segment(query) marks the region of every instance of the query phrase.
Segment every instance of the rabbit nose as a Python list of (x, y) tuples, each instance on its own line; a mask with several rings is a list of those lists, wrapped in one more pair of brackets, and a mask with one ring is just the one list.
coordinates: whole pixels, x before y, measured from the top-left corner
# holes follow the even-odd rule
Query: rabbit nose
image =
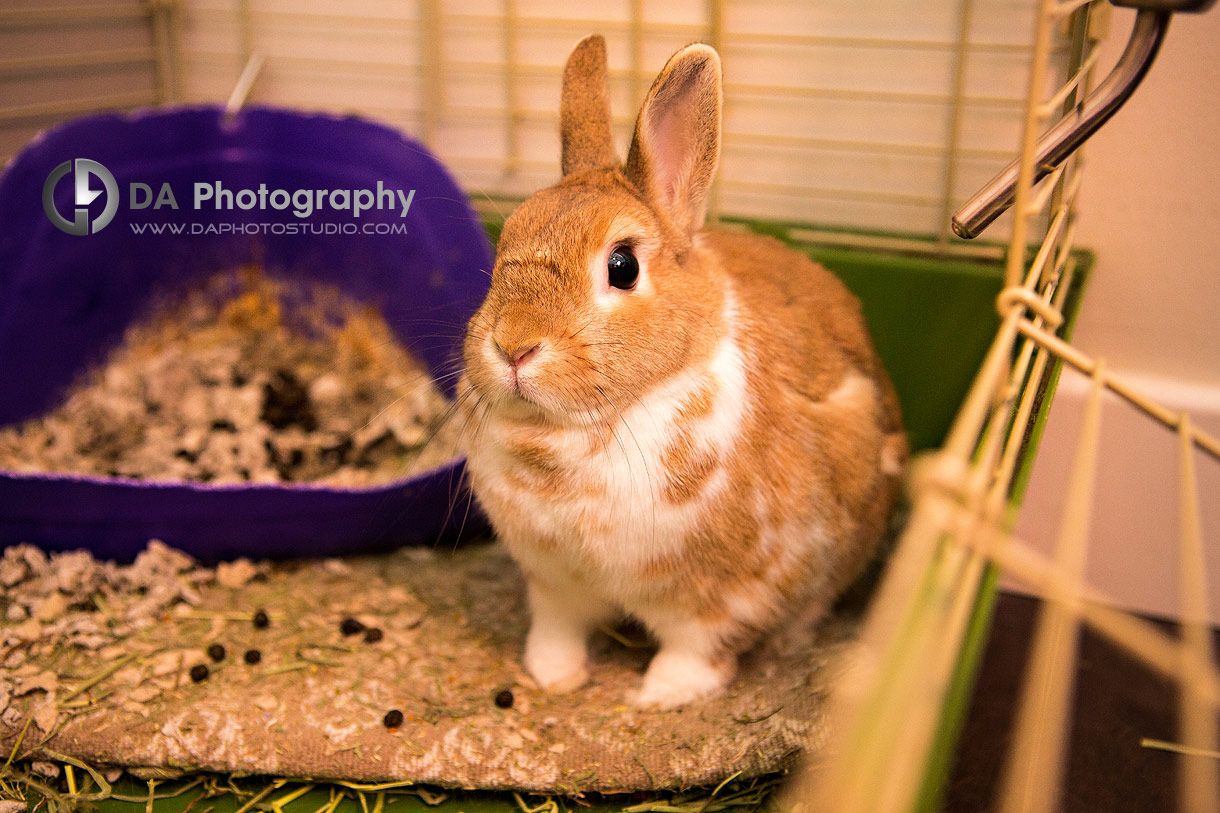
[(515, 347), (506, 348), (497, 341), (497, 346), (513, 368), (516, 369), (523, 365), (536, 355), (540, 346), (538, 342), (524, 343)]
[(509, 303), (501, 312), (492, 331), (492, 339), (497, 349), (514, 371), (531, 359), (539, 351), (544, 335), (541, 325), (541, 316), (536, 309), (525, 304)]
[(539, 348), (539, 344), (535, 344), (527, 348), (518, 350), (509, 356), (514, 367), (520, 367), (536, 354)]

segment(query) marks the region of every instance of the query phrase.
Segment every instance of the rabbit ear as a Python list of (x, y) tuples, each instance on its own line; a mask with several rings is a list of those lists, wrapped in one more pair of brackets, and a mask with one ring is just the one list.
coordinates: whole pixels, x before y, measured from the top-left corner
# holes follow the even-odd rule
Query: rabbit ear
[(701, 227), (705, 218), (707, 197), (719, 159), (722, 96), (720, 59), (715, 49), (703, 44), (693, 44), (682, 49), (671, 58), (653, 84), (643, 104), (625, 169), (627, 176), (659, 208), (668, 214), (674, 227), (683, 235), (691, 235)]
[(560, 123), (562, 150), (561, 164), (563, 175), (617, 164), (613, 146), (608, 96), (605, 39), (600, 35), (592, 35), (580, 40), (570, 55), (564, 68), (560, 110)]

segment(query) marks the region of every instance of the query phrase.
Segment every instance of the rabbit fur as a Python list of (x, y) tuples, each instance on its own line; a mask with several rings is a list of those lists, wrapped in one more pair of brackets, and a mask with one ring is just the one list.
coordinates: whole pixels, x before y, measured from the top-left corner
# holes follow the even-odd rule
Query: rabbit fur
[[(611, 132), (604, 40), (593, 35), (579, 42), (565, 66), (560, 116), (563, 178), (521, 204), (504, 224), (489, 293), (468, 327), (457, 403), (467, 431), (467, 472), (476, 497), (525, 575), (531, 616), (523, 663), (541, 688), (570, 691), (588, 680), (587, 638), (599, 626), (627, 614), (644, 624), (660, 643), (633, 701), (643, 707), (672, 708), (721, 692), (732, 681), (739, 655), (798, 612), (822, 614), (875, 554), (898, 490), (907, 450), (897, 398), (869, 337), (858, 302), (831, 273), (771, 237), (702, 228), (719, 153), (722, 97), (719, 56), (709, 45), (692, 44), (672, 56), (646, 95), (625, 165), (616, 159)], [(608, 284), (607, 262), (614, 251), (635, 255), (640, 273), (629, 291)]]

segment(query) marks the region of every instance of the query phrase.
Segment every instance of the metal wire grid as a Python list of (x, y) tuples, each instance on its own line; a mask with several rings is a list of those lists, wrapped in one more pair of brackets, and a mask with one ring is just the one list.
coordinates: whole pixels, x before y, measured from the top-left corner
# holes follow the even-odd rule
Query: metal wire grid
[[(1054, 29), (1069, 15), (1084, 32), (1092, 2), (1040, 0), (1005, 289), (997, 302), (1003, 323), (943, 449), (920, 464), (913, 477), (914, 509), (867, 619), (861, 642), (832, 701), (835, 753), (809, 771), (790, 801), (798, 809), (847, 811), (906, 811), (933, 798), (927, 766), (943, 730), (944, 711), (960, 671), (959, 657), (981, 594), (989, 589), (997, 567), (1047, 596), (1036, 630), (1031, 661), (1001, 793), (1002, 810), (1041, 812), (1059, 809), (1079, 630), (1085, 623), (1180, 685), (1180, 744), (1160, 744), (1181, 754), (1181, 811), (1220, 810), (1220, 749), (1217, 742), (1220, 683), (1208, 626), (1205, 552), (1200, 529), (1196, 452), (1220, 461), (1220, 441), (1194, 427), (1189, 417), (1164, 408), (1057, 335), (1074, 272), (1074, 207), (1081, 180), (1078, 153), (1036, 188), (1031, 183), (1035, 138), (1088, 83), (1095, 61), (1082, 49), (1076, 71), (1064, 85), (1048, 92), (1044, 76)], [(1180, 638), (1119, 609), (1083, 581), (1099, 442), (1102, 394), (1111, 391), (1178, 434), (1180, 540), (1176, 549), (1182, 597)], [(1091, 377), (1092, 388), (1078, 442), (1056, 548), (1050, 559), (1012, 535), (1012, 494), (1019, 488), (1022, 450), (1048, 370), (1053, 380), (1063, 363)], [(1049, 211), (1051, 226), (1032, 260), (1023, 249), (1032, 221)]]
[[(712, 201), (712, 214), (937, 236), (940, 247), (978, 253), (951, 239), (947, 226), (950, 209), (1008, 157), (1020, 133), (1023, 85), (1032, 57), (1031, 45), (1020, 35), (1032, 21), (1033, 0), (974, 0), (942, 5), (903, 0), (863, 5), (842, 0), (799, 5), (768, 0), (688, 0), (672, 3), (619, 0), (584, 7), (555, 0), (420, 0), (407, 4), (384, 0), (347, 7), (319, 0), (114, 0), (83, 6), (48, 3), (0, 10), (0, 38), (22, 31), (78, 28), (144, 18), (149, 26), (148, 44), (112, 49), (99, 42), (65, 53), (0, 58), (0, 79), (14, 89), (31, 77), (109, 70), (121, 65), (150, 72), (149, 88), (137, 91), (0, 105), (0, 127), (20, 122), (43, 124), (93, 110), (225, 99), (253, 54), (266, 56), (265, 67), (251, 94), (251, 101), (369, 115), (402, 128), (432, 146), (473, 196), (516, 200), (555, 180), (558, 174), (557, 110), (560, 69), (572, 42), (593, 30), (608, 37), (615, 129), (624, 147), (646, 87), (669, 54), (687, 42), (702, 38), (721, 49), (726, 67), (726, 122), (722, 168)], [(1062, 73), (1068, 57), (1067, 38), (1056, 35), (1048, 70)]]
[(159, 104), (178, 98), (172, 42), (173, 0), (111, 0), (63, 4), (17, 0), (0, 8), (0, 165), (7, 161), (27, 141), (46, 126), (83, 114), (107, 110), (127, 110)]

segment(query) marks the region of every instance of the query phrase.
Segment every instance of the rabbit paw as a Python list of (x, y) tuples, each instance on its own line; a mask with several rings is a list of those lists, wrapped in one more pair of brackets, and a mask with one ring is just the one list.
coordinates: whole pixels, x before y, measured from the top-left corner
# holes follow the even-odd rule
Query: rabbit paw
[(528, 672), (543, 690), (554, 693), (566, 693), (578, 689), (588, 681), (589, 675), (586, 665), (587, 656), (583, 642), (548, 640), (536, 635), (531, 635), (526, 648), (524, 663)]
[(732, 677), (733, 672), (732, 665), (719, 666), (699, 656), (687, 653), (668, 653), (662, 650), (654, 658), (646, 673), (641, 687), (631, 700), (637, 707), (653, 709), (673, 709), (697, 700), (705, 699), (723, 692)]

